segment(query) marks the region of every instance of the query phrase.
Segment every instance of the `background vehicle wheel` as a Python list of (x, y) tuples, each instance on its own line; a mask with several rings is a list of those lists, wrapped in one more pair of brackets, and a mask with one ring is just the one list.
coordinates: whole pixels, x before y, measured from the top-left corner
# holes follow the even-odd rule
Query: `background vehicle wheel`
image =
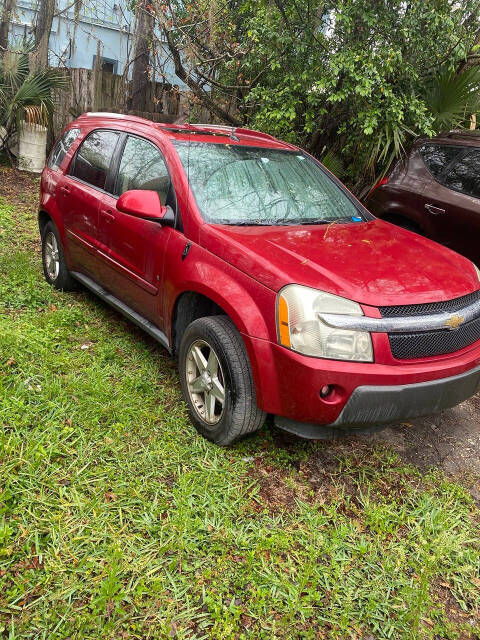
[(43, 269), (46, 280), (57, 289), (67, 291), (76, 289), (76, 282), (71, 276), (66, 265), (62, 246), (58, 229), (54, 223), (51, 221), (46, 224), (42, 234), (42, 257)]
[(225, 316), (212, 316), (198, 319), (191, 323), (184, 332), (179, 351), (179, 366), (182, 389), (194, 426), (201, 435), (221, 446), (229, 445), (240, 438), (259, 429), (265, 420), (266, 414), (258, 408), (253, 380), (247, 353), (242, 338), (229, 318)]

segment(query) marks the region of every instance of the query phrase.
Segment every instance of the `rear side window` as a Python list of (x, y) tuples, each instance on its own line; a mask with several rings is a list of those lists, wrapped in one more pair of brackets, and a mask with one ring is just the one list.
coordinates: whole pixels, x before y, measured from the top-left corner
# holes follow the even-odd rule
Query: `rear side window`
[(449, 169), (443, 180), (444, 184), (449, 188), (475, 197), (480, 198), (480, 149), (469, 152), (465, 155)]
[(166, 205), (170, 189), (170, 177), (162, 154), (156, 146), (143, 139), (129, 136), (127, 139), (120, 163), (116, 185), (115, 193), (120, 196), (124, 191), (135, 189), (156, 191), (159, 195), (162, 205)]
[(105, 189), (106, 180), (118, 138), (119, 133), (108, 130), (95, 130), (86, 138), (77, 152), (72, 170), (71, 175), (81, 180), (101, 189)]
[(433, 177), (440, 181), (441, 174), (448, 164), (455, 159), (455, 158), (463, 148), (446, 145), (426, 144), (419, 148), (419, 150), (425, 164)]
[(58, 170), (67, 152), (80, 133), (80, 129), (76, 128), (72, 128), (65, 132), (55, 146), (48, 160), (48, 167), (54, 170)]

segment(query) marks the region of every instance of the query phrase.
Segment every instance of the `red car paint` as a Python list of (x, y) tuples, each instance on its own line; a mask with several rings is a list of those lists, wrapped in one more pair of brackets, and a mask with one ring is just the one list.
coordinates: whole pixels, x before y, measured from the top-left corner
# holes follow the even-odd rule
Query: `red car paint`
[[(154, 124), (140, 118), (97, 114), (80, 117), (66, 128), (78, 128), (81, 132), (62, 160), (58, 170), (46, 167), (42, 175), (40, 212), (54, 220), (60, 234), (69, 269), (83, 273), (130, 306), (166, 334), (170, 347), (175, 350), (175, 313), (180, 296), (193, 291), (215, 302), (232, 320), (244, 339), (253, 372), (258, 404), (266, 412), (300, 421), (327, 424), (335, 421), (354, 390), (361, 385), (402, 385), (445, 378), (466, 372), (480, 364), (480, 340), (453, 354), (399, 361), (392, 356), (387, 334), (373, 334), (374, 363), (335, 361), (301, 355), (278, 345), (275, 313), (277, 293), (284, 285), (295, 283), (317, 288), (361, 303), (365, 316), (380, 318), (379, 306), (415, 304), (448, 301), (476, 291), (480, 286), (479, 279), (470, 261), (434, 242), (380, 220), (361, 223), (303, 226), (245, 227), (208, 224), (202, 218), (172, 140), (190, 140), (189, 126)], [(67, 176), (70, 164), (83, 139), (95, 129), (108, 129), (142, 136), (159, 147), (167, 163), (182, 219), (182, 230), (122, 213), (117, 207), (117, 197)], [(227, 144), (282, 149), (295, 148), (266, 135), (237, 128)], [(213, 128), (195, 136), (195, 142), (226, 143)], [(332, 385), (334, 391), (323, 399), (318, 394), (323, 385)]]

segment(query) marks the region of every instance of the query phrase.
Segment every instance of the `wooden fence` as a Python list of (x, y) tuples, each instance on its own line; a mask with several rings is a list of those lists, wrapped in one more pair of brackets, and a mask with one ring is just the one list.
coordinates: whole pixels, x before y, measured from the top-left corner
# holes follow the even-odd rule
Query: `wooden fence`
[(158, 82), (150, 82), (147, 92), (146, 101), (147, 110), (143, 112), (137, 112), (129, 110), (130, 82), (122, 76), (97, 69), (92, 70), (88, 69), (77, 68), (64, 71), (70, 80), (68, 88), (56, 91), (54, 97), (55, 106), (52, 137), (57, 137), (66, 124), (79, 115), (87, 111), (107, 111), (137, 115), (159, 122), (182, 122), (186, 120), (187, 111), (183, 95), (176, 86)]

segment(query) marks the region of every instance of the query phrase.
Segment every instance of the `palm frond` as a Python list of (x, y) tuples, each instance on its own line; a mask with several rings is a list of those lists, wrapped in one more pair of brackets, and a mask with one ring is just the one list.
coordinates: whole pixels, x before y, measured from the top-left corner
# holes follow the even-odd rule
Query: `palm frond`
[(66, 87), (68, 82), (67, 78), (57, 70), (47, 69), (37, 71), (22, 78), (22, 82), (18, 87), (15, 82), (9, 85), (4, 80), (0, 87), (0, 104), (3, 114), (0, 120), (7, 129), (13, 126), (20, 127), (20, 123), (25, 120), (32, 124), (34, 123), (46, 126), (53, 111), (52, 90)]
[(1, 59), (0, 70), (0, 81), (2, 85), (18, 88), (22, 83), (24, 79), (28, 76), (29, 70), (29, 64), (28, 55), (23, 52), (7, 51)]
[(427, 79), (424, 92), (424, 99), (428, 109), (434, 117), (434, 130), (438, 132), (442, 130), (461, 126), (474, 113), (480, 111), (480, 67), (473, 67), (457, 75), (452, 70), (444, 69)]
[(341, 158), (332, 151), (328, 151), (321, 159), (322, 164), (332, 173), (337, 177), (341, 178), (344, 172), (344, 164)]

